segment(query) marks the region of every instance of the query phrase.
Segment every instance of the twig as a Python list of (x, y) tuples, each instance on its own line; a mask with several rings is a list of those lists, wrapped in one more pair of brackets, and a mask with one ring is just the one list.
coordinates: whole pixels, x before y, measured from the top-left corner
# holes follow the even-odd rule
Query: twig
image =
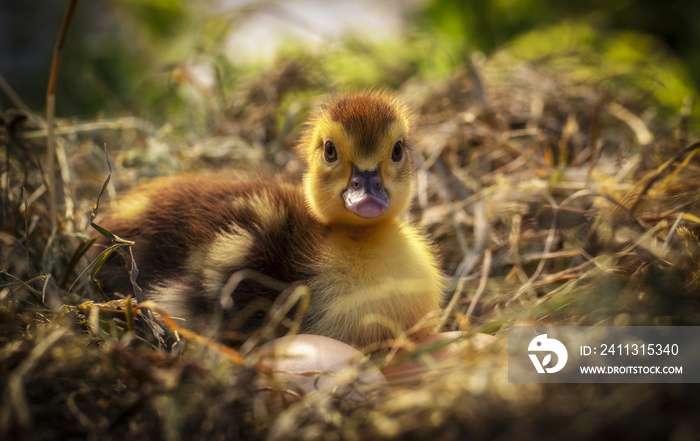
[(55, 110), (55, 96), (62, 49), (66, 38), (67, 32), (77, 4), (77, 0), (71, 0), (66, 11), (54, 50), (49, 80), (46, 97), (47, 113), (47, 126), (48, 130), (47, 143), (47, 164), (49, 175), (49, 206), (52, 230), (57, 228), (57, 180), (55, 170), (55, 142), (53, 130), (54, 130)]
[(64, 218), (67, 220), (72, 219), (74, 214), (75, 208), (71, 192), (71, 179), (69, 163), (65, 146), (65, 139), (61, 138), (55, 144), (56, 150), (56, 154), (60, 171), (63, 190), (65, 209), (65, 214)]
[[(154, 135), (156, 131), (156, 127), (150, 122), (137, 117), (123, 117), (115, 119), (108, 119), (96, 122), (82, 123), (54, 128), (53, 135), (59, 135), (106, 130), (138, 129), (145, 132), (150, 135)], [(24, 132), (17, 134), (17, 139), (32, 139), (46, 137), (48, 136), (48, 130), (41, 130)]]

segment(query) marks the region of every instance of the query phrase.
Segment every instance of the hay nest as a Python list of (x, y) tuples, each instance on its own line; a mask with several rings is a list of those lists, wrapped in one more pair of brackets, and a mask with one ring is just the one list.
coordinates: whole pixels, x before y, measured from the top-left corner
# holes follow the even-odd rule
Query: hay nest
[(212, 342), (192, 338), (184, 349), (128, 301), (109, 305), (89, 279), (92, 268), (84, 256), (92, 236), (88, 216), (108, 173), (103, 148), (107, 147), (116, 175), (101, 202), (106, 205), (116, 190), (130, 187), (143, 177), (205, 169), (273, 172), (298, 167), (290, 151), (305, 115), (332, 90), (331, 81), (314, 71), (315, 60), (283, 60), (210, 105), (206, 134), (197, 137), (133, 117), (95, 121), (59, 120), (57, 131), (60, 215), (57, 230), (51, 231), (46, 172), (42, 164), (46, 132), (40, 117), (26, 112), (5, 112), (0, 120), (2, 168), (0, 227), (0, 438), (5, 439), (395, 439), (585, 439), (656, 438), (691, 439), (698, 431), (699, 394), (693, 385), (628, 384), (508, 384), (505, 331), (512, 324), (596, 325), (700, 325), (700, 162), (694, 133), (689, 133), (687, 108), (665, 119), (627, 89), (585, 81), (550, 63), (520, 64), (501, 53), (485, 60), (471, 62), (444, 80), (415, 79), (402, 83), (396, 93), (416, 111), (414, 143), (419, 169), (417, 198), (410, 215), (436, 243), (449, 281), (443, 329), (494, 334), (499, 342), (485, 350), (465, 351), (459, 366), (413, 382), (378, 383), (360, 395), (338, 396), (321, 391), (304, 395), (262, 393), (257, 380), (265, 371), (245, 355), (238, 357)]

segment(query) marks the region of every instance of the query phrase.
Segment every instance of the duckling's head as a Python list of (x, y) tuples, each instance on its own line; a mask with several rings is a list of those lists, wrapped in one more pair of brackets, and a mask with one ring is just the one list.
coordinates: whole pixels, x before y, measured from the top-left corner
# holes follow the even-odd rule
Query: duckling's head
[(311, 121), (305, 140), (299, 148), (308, 165), (304, 180), (304, 189), (307, 202), (315, 216), (324, 223), (351, 226), (363, 226), (396, 218), (405, 212), (410, 204), (413, 188), (414, 165), (408, 145), (409, 117), (407, 109), (398, 103), (394, 97), (384, 92), (365, 91), (340, 95), (327, 104)]

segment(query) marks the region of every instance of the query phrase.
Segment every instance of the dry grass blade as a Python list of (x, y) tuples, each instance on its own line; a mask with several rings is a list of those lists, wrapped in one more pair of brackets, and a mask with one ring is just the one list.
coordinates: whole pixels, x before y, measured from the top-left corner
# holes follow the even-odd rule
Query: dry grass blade
[(30, 285), (39, 280), (44, 281), (44, 285), (45, 287), (46, 280), (49, 276), (45, 275), (37, 276), (31, 279), (24, 281), (9, 273), (4, 269), (0, 270), (0, 275), (3, 275), (15, 281), (19, 285), (21, 286), (34, 296), (38, 300), (43, 300), (43, 293)]
[(234, 272), (229, 278), (226, 283), (222, 288), (219, 295), (219, 303), (223, 309), (230, 309), (233, 305), (233, 300), (232, 296), (238, 285), (243, 281), (247, 279), (251, 279), (264, 286), (277, 291), (281, 292), (288, 288), (289, 284), (280, 281), (256, 271), (248, 269), (244, 269)]
[(639, 144), (643, 146), (651, 144), (655, 138), (642, 119), (623, 106), (616, 102), (610, 102), (609, 109), (610, 113), (628, 125), (632, 129), (635, 134), (636, 139)]
[(52, 229), (56, 229), (58, 220), (57, 211), (57, 181), (55, 167), (56, 152), (55, 151), (55, 138), (53, 133), (55, 121), (55, 100), (59, 69), (62, 51), (70, 24), (77, 4), (77, 0), (71, 0), (65, 14), (54, 50), (46, 97), (47, 116), (46, 120), (48, 132), (47, 137), (47, 166), (49, 174), (49, 189), (50, 197), (49, 202), (50, 206), (49, 209)]
[(147, 308), (156, 311), (160, 317), (173, 332), (175, 332), (185, 339), (199, 343), (220, 353), (236, 364), (242, 364), (244, 360), (243, 354), (229, 346), (224, 345), (213, 341), (195, 332), (180, 326), (169, 316), (167, 312), (156, 303), (151, 301), (146, 301), (137, 305), (141, 308)]
[(477, 304), (485, 289), (491, 267), (492, 258), (492, 254), (490, 249), (486, 249), (484, 255), (482, 267), (482, 271), (478, 286), (476, 291), (470, 302), (470, 304), (465, 315), (465, 318), (467, 321), (474, 311)]
[[(87, 252), (91, 246), (96, 242), (96, 238), (91, 238), (86, 240), (82, 240), (79, 245), (71, 256), (67, 269), (60, 283), (60, 286), (65, 286), (68, 282), (68, 280), (73, 272), (76, 268), (82, 258)], [(71, 285), (70, 291), (80, 277), (78, 277)]]
[[(471, 271), (476, 264), (481, 251), (484, 247), (488, 230), (488, 223), (485, 216), (485, 210), (483, 202), (479, 201), (475, 205), (474, 211), (475, 215), (475, 243), (472, 251), (465, 254), (457, 270), (451, 286), (453, 294), (439, 320), (438, 329), (442, 329), (455, 310), (464, 290), (465, 278)], [(459, 232), (459, 227), (454, 228)]]
[(91, 212), (89, 222), (92, 227), (105, 237), (109, 239), (113, 242), (120, 245), (126, 245), (128, 246), (133, 245), (133, 242), (121, 238), (113, 234), (104, 228), (96, 224), (94, 221), (98, 213), (100, 199), (107, 188), (112, 176), (112, 167), (107, 150), (106, 143), (104, 149), (105, 157), (108, 168), (108, 174), (104, 181), (102, 186), (96, 199)]
[(638, 207), (642, 199), (651, 187), (663, 174), (671, 165), (681, 158), (687, 155), (692, 154), (700, 148), (700, 141), (697, 141), (687, 146), (661, 165), (658, 168), (645, 178), (644, 182), (639, 192), (634, 197), (634, 201), (631, 205), (630, 212), (634, 213)]
[[(141, 302), (144, 300), (140, 289), (136, 283), (136, 277), (139, 273), (131, 251), (131, 247), (135, 242), (126, 240), (112, 233), (94, 222), (98, 212), (100, 200), (108, 186), (112, 176), (112, 167), (107, 150), (106, 144), (104, 148), (105, 157), (108, 168), (108, 174), (104, 181), (102, 186), (94, 203), (90, 215), (89, 222), (90, 226), (112, 242), (111, 246), (99, 254), (97, 258), (78, 276), (69, 289), (70, 292), (79, 279), (89, 270), (91, 274), (91, 279), (98, 287), (102, 293), (101, 287), (95, 276), (100, 269), (112, 253), (122, 248), (128, 248), (130, 253), (131, 263), (130, 276), (137, 301)], [(83, 252), (87, 252), (87, 246)]]

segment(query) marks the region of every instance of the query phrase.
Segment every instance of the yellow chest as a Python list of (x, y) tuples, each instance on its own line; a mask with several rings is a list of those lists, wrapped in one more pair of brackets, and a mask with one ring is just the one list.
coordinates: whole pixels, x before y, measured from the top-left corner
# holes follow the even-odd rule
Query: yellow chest
[(350, 235), (342, 231), (333, 232), (328, 236), (324, 255), (318, 257), (317, 275), (309, 282), (312, 291), (311, 310), (312, 318), (307, 325), (307, 331), (334, 337), (360, 347), (407, 332), (418, 335), (428, 334), (440, 309), (443, 281), (434, 256), (425, 240), (410, 226), (401, 222), (366, 234)]

